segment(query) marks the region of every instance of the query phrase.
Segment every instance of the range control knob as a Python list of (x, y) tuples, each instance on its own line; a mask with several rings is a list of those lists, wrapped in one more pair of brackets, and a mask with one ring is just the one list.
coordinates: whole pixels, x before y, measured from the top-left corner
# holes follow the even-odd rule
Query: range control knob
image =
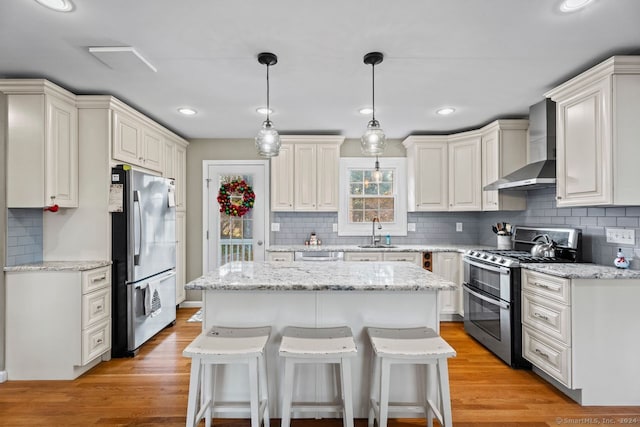
[(494, 256), (493, 255), (490, 259), (490, 261), (496, 261), (497, 258)]

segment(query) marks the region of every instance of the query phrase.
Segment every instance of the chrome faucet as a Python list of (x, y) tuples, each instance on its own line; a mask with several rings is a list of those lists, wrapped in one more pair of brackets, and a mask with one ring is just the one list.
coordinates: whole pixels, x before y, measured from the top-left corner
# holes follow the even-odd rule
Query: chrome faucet
[(377, 220), (378, 224), (378, 230), (382, 229), (382, 227), (380, 223), (379, 218), (375, 217), (374, 217), (372, 221), (372, 231), (371, 244), (375, 246), (376, 245), (381, 241), (381, 237), (380, 236), (376, 237), (375, 232), (375, 223)]

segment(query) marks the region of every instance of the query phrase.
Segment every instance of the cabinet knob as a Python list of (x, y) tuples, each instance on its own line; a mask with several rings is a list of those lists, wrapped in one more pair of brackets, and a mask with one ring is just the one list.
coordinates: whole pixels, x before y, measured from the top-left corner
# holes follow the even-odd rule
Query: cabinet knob
[(57, 197), (54, 195), (53, 195), (49, 197), (51, 198), (49, 199), (53, 200)]
[(562, 196), (556, 196), (557, 201), (558, 200), (562, 199)]

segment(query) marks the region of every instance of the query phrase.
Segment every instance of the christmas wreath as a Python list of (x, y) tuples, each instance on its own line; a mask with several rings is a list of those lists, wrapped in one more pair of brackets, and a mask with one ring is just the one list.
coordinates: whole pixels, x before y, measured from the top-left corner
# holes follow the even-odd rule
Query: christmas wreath
[[(242, 217), (253, 208), (255, 197), (252, 187), (243, 180), (237, 179), (222, 185), (221, 186), (217, 198), (217, 200), (220, 206), (220, 212), (232, 216)], [(232, 202), (231, 197), (234, 195), (242, 195), (242, 201), (237, 200)]]

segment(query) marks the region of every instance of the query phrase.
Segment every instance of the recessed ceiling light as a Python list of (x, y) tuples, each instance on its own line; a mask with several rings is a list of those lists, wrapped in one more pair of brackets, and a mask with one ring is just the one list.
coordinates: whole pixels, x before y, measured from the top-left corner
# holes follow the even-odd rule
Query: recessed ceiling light
[(182, 113), (181, 114), (189, 116), (197, 114), (197, 111), (194, 109), (187, 107), (180, 107), (182, 108), (178, 108), (178, 112)]
[(449, 115), (455, 112), (456, 111), (455, 108), (451, 107), (444, 107), (437, 110), (436, 113), (440, 115)]
[(591, 0), (564, 0), (560, 6), (560, 10), (564, 12), (573, 12), (578, 10), (584, 7), (593, 1)]
[(40, 4), (46, 7), (55, 11), (64, 12), (69, 12), (73, 10), (73, 3), (69, 0), (35, 0)]
[(273, 114), (273, 110), (265, 107), (259, 107), (261, 108), (257, 108), (256, 111), (257, 113), (266, 115), (267, 114)]
[(366, 108), (361, 108), (359, 111), (359, 113), (364, 115), (368, 115), (372, 113), (373, 113), (373, 109), (369, 107), (364, 107)]

